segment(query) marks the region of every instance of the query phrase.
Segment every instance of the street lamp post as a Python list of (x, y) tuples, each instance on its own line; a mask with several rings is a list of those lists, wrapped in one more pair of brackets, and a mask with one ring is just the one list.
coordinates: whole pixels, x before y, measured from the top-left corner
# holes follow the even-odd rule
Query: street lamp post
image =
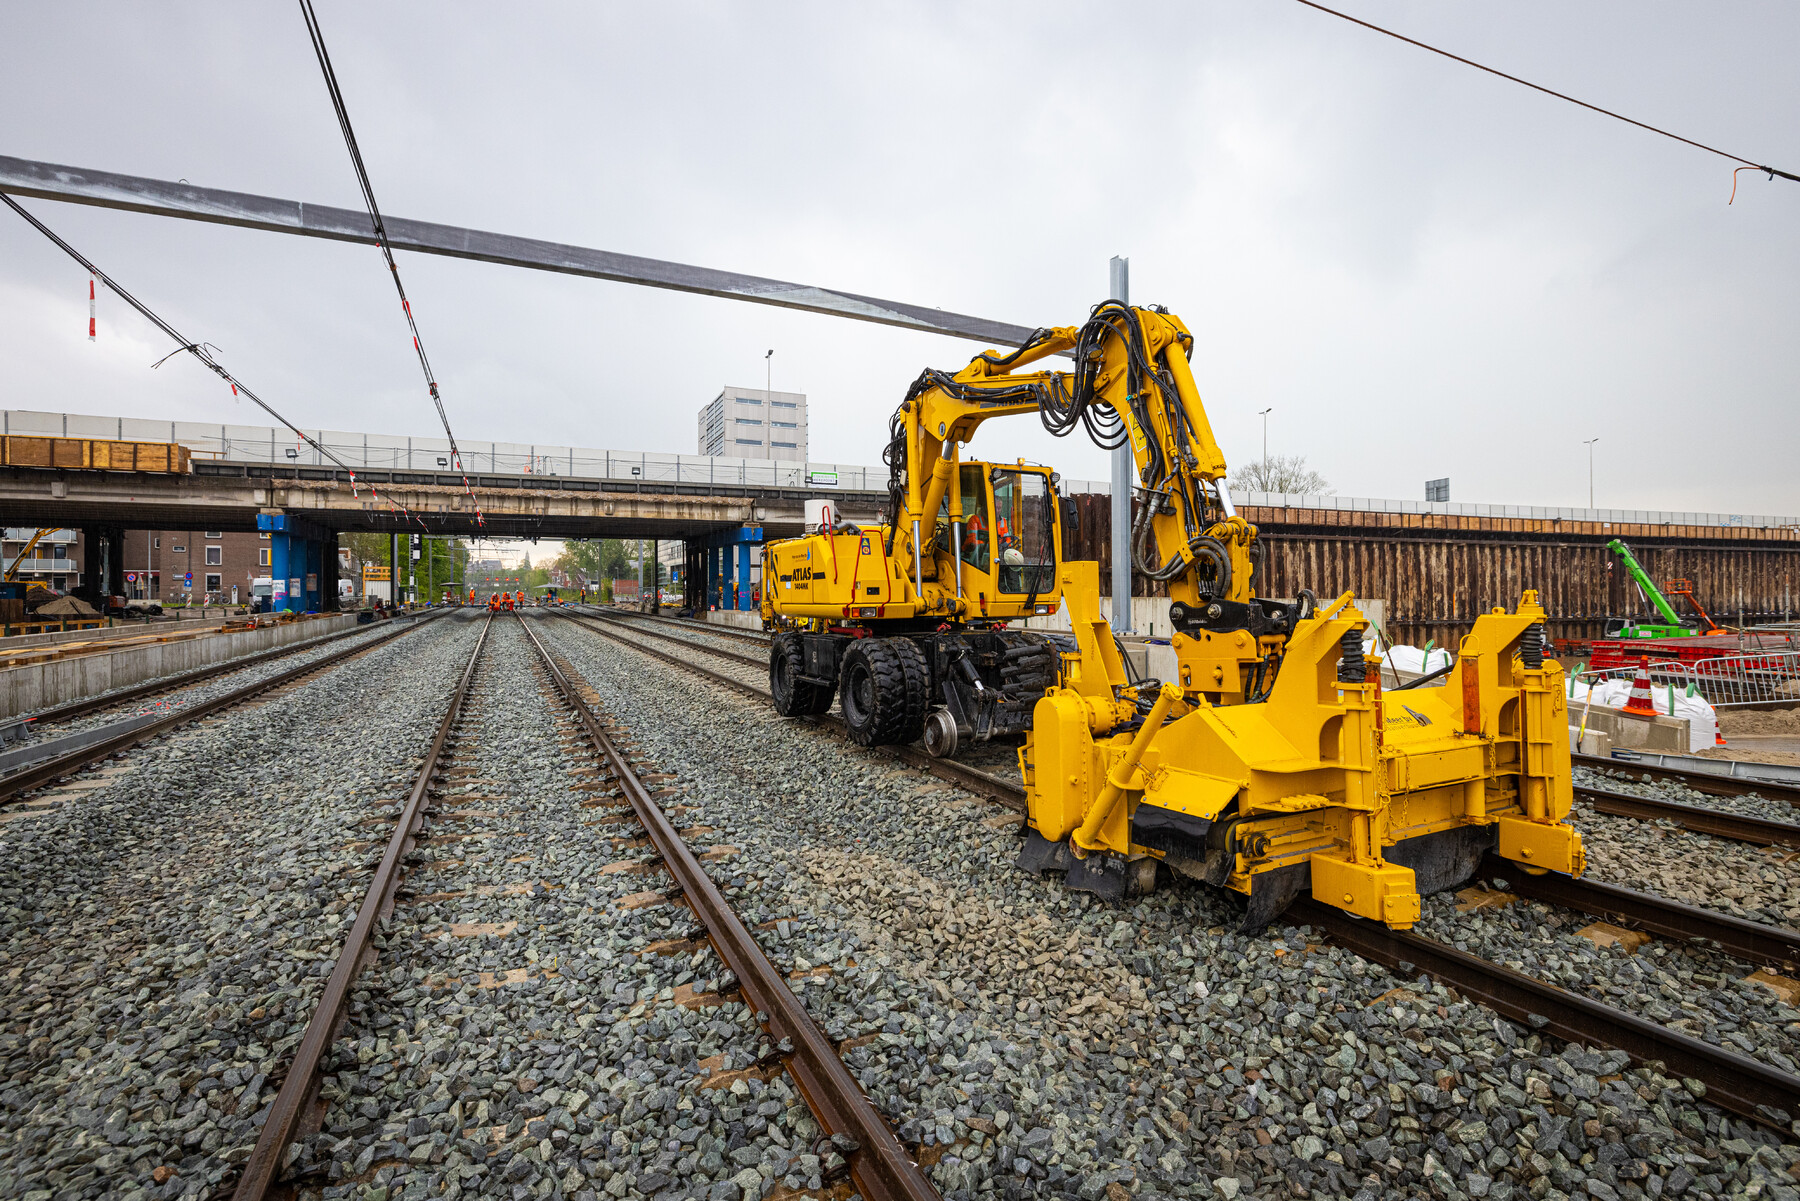
[(1594, 509), (1594, 454), (1593, 447), (1596, 442), (1600, 440), (1598, 436), (1584, 441), (1589, 450), (1590, 482), (1590, 510)]
[[(1272, 410), (1272, 406), (1260, 411), (1259, 415), (1263, 418), (1263, 460), (1265, 477), (1267, 475), (1268, 454), (1267, 439), (1268, 427), (1267, 416)], [(1265, 478), (1265, 485), (1267, 485), (1267, 479)]]
[(765, 393), (767, 399), (772, 393), (772, 362), (773, 348), (766, 351), (765, 358), (766, 375), (765, 382)]

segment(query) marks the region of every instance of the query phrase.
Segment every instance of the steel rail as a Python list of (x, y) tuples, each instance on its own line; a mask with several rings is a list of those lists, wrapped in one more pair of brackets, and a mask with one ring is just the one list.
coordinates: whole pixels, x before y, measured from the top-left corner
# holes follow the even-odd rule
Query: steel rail
[(1751, 780), (1645, 764), (1639, 762), (1574, 753), (1572, 759), (1574, 766), (1604, 772), (1635, 776), (1643, 783), (1674, 783), (1708, 795), (1732, 797), (1754, 794), (1772, 799), (1783, 800), (1800, 807), (1800, 787), (1775, 781)]
[[(681, 637), (642, 626), (629, 621), (617, 621), (609, 615), (599, 614), (590, 615), (580, 614), (577, 619), (612, 625), (621, 628), (630, 628), (639, 634), (673, 644), (692, 648), (719, 658), (754, 667), (761, 671), (767, 671), (769, 663), (766, 643), (762, 655), (758, 656), (727, 649), (709, 646)], [(767, 697), (767, 693), (760, 691), (756, 694)]]
[(1636, 796), (1577, 785), (1574, 789), (1575, 796), (1603, 814), (1650, 821), (1666, 820), (1692, 831), (1759, 845), (1778, 845), (1800, 847), (1800, 825), (1781, 822), (1699, 806)]
[(362, 634), (369, 634), (371, 630), (362, 626), (355, 626), (350, 629), (309, 639), (247, 656), (235, 658), (175, 675), (163, 677), (123, 690), (54, 707), (24, 719), (36, 725), (48, 725), (200, 682), (247, 667), (270, 661)]
[[(912, 746), (889, 746), (870, 748), (924, 770), (937, 777), (1017, 811), (1025, 810), (1023, 789), (999, 777), (952, 759), (938, 759)], [(555, 610), (556, 614), (625, 647), (681, 668), (751, 698), (769, 702), (769, 692), (691, 661), (622, 637), (603, 620)], [(636, 629), (637, 634), (766, 669), (764, 662), (644, 629)], [(840, 717), (830, 714), (796, 719), (848, 738), (848, 733)]]
[(939, 1201), (938, 1193), (914, 1163), (851, 1074), (836, 1049), (773, 964), (629, 764), (579, 690), (521, 614), (521, 625), (555, 686), (606, 763), (671, 876), (723, 962), (730, 968), (752, 1009), (765, 1015), (771, 1041), (793, 1048), (782, 1053), (786, 1068), (827, 1134), (845, 1134), (858, 1145), (846, 1155), (855, 1185), (869, 1201)]
[(1695, 940), (1714, 943), (1726, 954), (1757, 965), (1777, 964), (1790, 968), (1800, 964), (1800, 931), (1738, 917), (1619, 886), (1568, 877), (1558, 873), (1532, 874), (1510, 861), (1488, 855), (1478, 869), (1478, 878), (1502, 881), (1521, 897), (1539, 900), (1603, 918), (1610, 918), (1679, 943)]
[[(1762, 1105), (1800, 1116), (1800, 1078), (1633, 1015), (1411, 932), (1397, 932), (1307, 899), (1284, 913), (1283, 921), (1325, 928), (1354, 953), (1407, 975), (1402, 963), (1423, 970), (1517, 1023), (1546, 1030), (1567, 1041), (1602, 1044), (1626, 1051), (1638, 1062), (1657, 1060), (1676, 1073), (1703, 1081), (1714, 1104), (1745, 1117), (1785, 1129), (1787, 1124), (1763, 1111)], [(1634, 905), (1632, 891), (1548, 874), (1540, 878), (1519, 873), (1528, 883), (1519, 889), (1583, 911), (1615, 913), (1683, 942), (1697, 936), (1717, 941), (1728, 952), (1756, 962), (1782, 961), (1795, 953), (1795, 937), (1790, 931), (1700, 910), (1655, 897)], [(717, 681), (746, 694), (766, 698), (762, 691), (672, 655), (623, 639), (591, 620), (581, 623), (626, 646)], [(1024, 809), (1023, 788), (980, 772), (989, 786), (978, 791), (1015, 809)], [(933, 764), (953, 762), (920, 757)], [(1678, 924), (1691, 919), (1691, 930)]]
[(1412, 932), (1395, 930), (1305, 898), (1292, 905), (1282, 920), (1321, 929), (1346, 948), (1401, 975), (1431, 977), (1511, 1020), (1571, 1042), (1606, 1045), (1626, 1052), (1637, 1063), (1659, 1061), (1665, 1074), (1698, 1079), (1706, 1085), (1706, 1099), (1721, 1108), (1784, 1131), (1794, 1115), (1800, 1115), (1800, 1078), (1632, 1014)]
[(215, 698), (176, 711), (149, 724), (138, 725), (118, 735), (0, 777), (0, 803), (5, 803), (119, 752), (314, 673), (333, 666), (422, 626), (423, 622), (413, 622), (389, 630), (365, 643), (347, 648), (233, 690)]
[(352, 985), (368, 959), (377, 924), (389, 913), (401, 877), (403, 864), (428, 805), (430, 790), (452, 732), (459, 721), (473, 676), (493, 621), (489, 614), (456, 687), (354, 921), (344, 947), (329, 978), (234, 1191), (234, 1201), (258, 1201), (272, 1191), (287, 1146), (293, 1141), (318, 1086), (318, 1070), (347, 1008)]
[(770, 640), (767, 634), (712, 624), (694, 619), (671, 618), (629, 610), (596, 606), (588, 606), (598, 611), (596, 615), (618, 616), (633, 620), (647, 621), (767, 646)]

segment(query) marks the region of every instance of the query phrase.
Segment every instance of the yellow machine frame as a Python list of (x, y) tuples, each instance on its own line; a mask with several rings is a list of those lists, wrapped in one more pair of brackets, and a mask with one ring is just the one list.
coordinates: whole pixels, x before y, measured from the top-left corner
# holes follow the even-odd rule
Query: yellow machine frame
[[(955, 378), (980, 389), (1030, 388), (1054, 429), (1113, 415), (1124, 425), (1139, 472), (1142, 504), (1130, 551), (1137, 568), (1167, 582), (1178, 676), (1152, 691), (1132, 684), (1099, 604), (1097, 564), (1065, 563), (1061, 583), (1078, 648), (1064, 657), (1061, 683), (1038, 702), (1020, 759), (1027, 792), (1029, 840), (1021, 865), (1065, 870), (1069, 884), (1115, 895), (1142, 884), (1155, 862), (1250, 896), (1246, 927), (1262, 926), (1304, 890), (1320, 901), (1401, 929), (1418, 921), (1421, 894), (1463, 882), (1490, 851), (1532, 870), (1579, 874), (1585, 866), (1580, 836), (1567, 822), (1572, 793), (1560, 664), (1545, 658), (1544, 612), (1529, 590), (1513, 614), (1499, 610), (1477, 619), (1444, 686), (1382, 694), (1378, 664), (1362, 651), (1368, 623), (1346, 594), (1321, 610), (1256, 599), (1257, 529), (1234, 513), (1224, 487), (1226, 468), (1187, 361), (1194, 341), (1179, 317), (1107, 301), (1083, 328), (1046, 331), (1015, 356), (981, 355)], [(1073, 349), (1076, 371), (1014, 374), (1023, 362)]]

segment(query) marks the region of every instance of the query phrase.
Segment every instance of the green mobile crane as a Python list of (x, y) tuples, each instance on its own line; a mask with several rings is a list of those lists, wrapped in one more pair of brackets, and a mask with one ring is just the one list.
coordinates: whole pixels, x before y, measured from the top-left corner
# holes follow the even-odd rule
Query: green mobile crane
[[(1614, 619), (1608, 622), (1606, 636), (1610, 638), (1647, 639), (1696, 636), (1723, 632), (1702, 607), (1693, 592), (1691, 582), (1684, 579), (1672, 580), (1659, 589), (1622, 539), (1612, 539), (1607, 548), (1619, 557), (1642, 597), (1664, 619), (1663, 623), (1638, 622), (1631, 619)], [(1665, 592), (1685, 597), (1698, 613), (1698, 619), (1684, 619), (1676, 610)]]

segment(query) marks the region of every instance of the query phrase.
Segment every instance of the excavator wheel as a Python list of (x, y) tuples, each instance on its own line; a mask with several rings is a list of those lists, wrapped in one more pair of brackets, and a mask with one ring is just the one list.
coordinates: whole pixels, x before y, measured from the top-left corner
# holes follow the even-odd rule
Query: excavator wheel
[(804, 672), (804, 655), (800, 635), (792, 631), (784, 631), (775, 636), (771, 644), (770, 667), (770, 692), (777, 712), (785, 717), (820, 715), (828, 711), (832, 703), (833, 689), (829, 686), (806, 682), (799, 678)]
[(923, 653), (909, 639), (899, 637), (859, 639), (843, 656), (840, 683), (840, 697), (844, 721), (853, 741), (862, 746), (907, 745), (922, 737), (929, 696), (929, 672)]

